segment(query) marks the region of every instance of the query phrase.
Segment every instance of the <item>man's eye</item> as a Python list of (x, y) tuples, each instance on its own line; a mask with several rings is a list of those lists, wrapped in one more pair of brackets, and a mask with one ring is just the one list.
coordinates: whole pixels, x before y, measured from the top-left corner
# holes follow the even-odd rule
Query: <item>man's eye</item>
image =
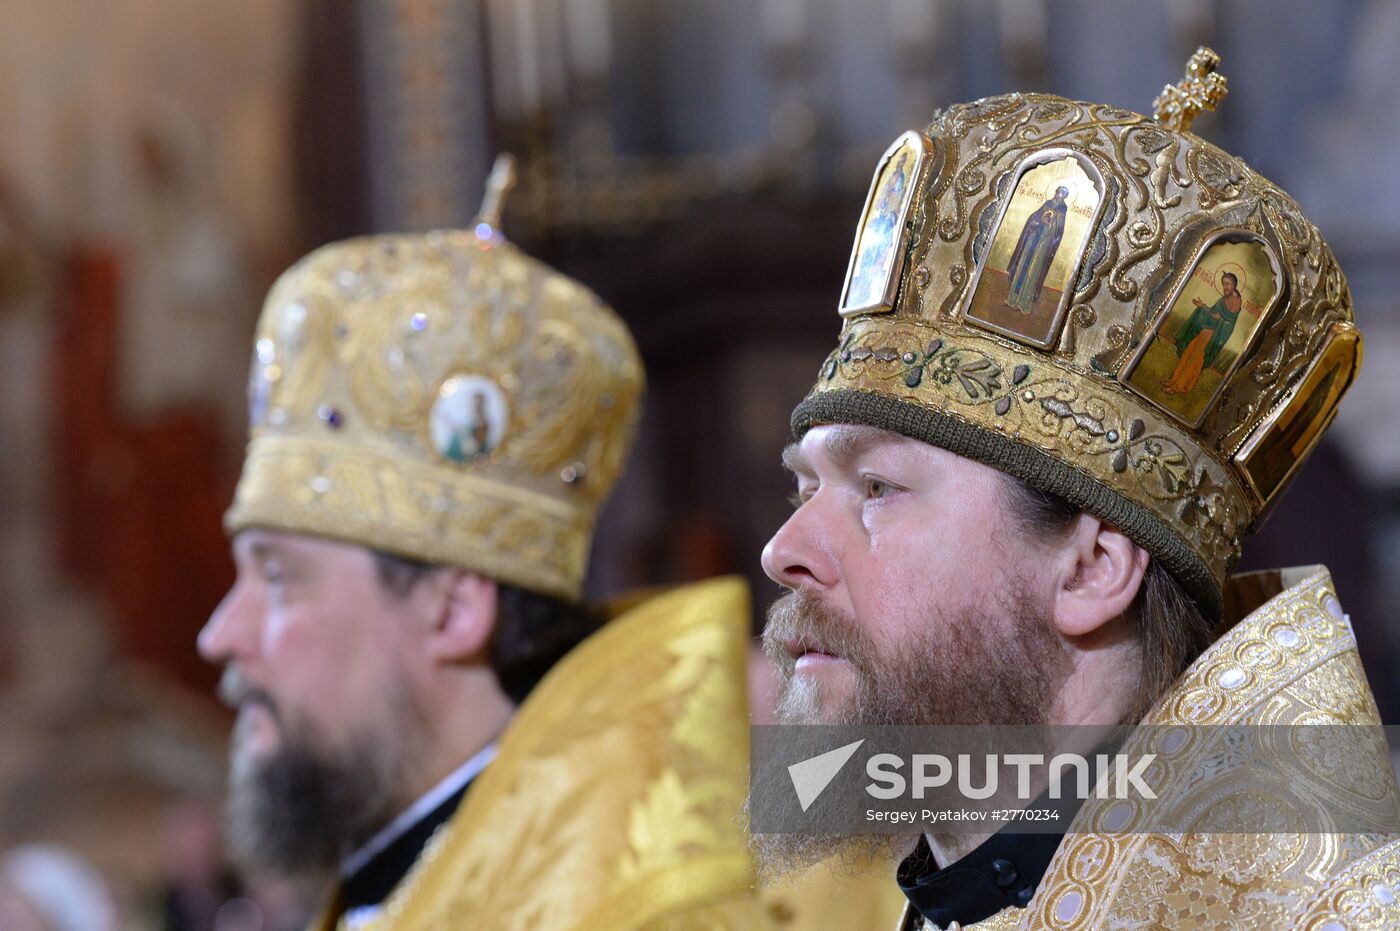
[(872, 499), (880, 499), (886, 496), (889, 489), (888, 484), (878, 479), (866, 479), (866, 484), (867, 496)]
[(811, 493), (799, 491), (789, 496), (788, 500), (793, 509), (796, 510), (800, 508), (812, 497)]
[(280, 586), (285, 580), (285, 576), (280, 564), (269, 560), (261, 565), (261, 575), (264, 582), (270, 586)]

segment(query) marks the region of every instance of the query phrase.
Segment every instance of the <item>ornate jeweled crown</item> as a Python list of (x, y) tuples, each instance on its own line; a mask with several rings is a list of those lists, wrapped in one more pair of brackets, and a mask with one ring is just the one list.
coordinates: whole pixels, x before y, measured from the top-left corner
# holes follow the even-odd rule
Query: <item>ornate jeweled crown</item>
[(1249, 166), (1189, 132), (1190, 119), (1225, 94), (1214, 53), (1202, 48), (1192, 59), (1187, 79), (1158, 97), (1156, 121), (1119, 108), (1038, 94), (1012, 94), (954, 106), (937, 114), (924, 132), (907, 132), (888, 150), (877, 170), (860, 222), (839, 310), (844, 320), (838, 348), (823, 363), (815, 388), (792, 414), (796, 434), (822, 423), (862, 423), (885, 427), (987, 463), (1070, 500), (1114, 524), (1160, 559), (1210, 616), (1221, 614), (1221, 587), (1239, 557), (1242, 536), (1257, 527), (1326, 428), (1360, 364), (1361, 348), (1347, 284), (1329, 248), (1293, 200)]
[(517, 250), (498, 231), (498, 202), (508, 184), (509, 167), (493, 175), (492, 193), (474, 230), (358, 238), (320, 248), (283, 273), (268, 295), (257, 329), (251, 381), (251, 438), (235, 501), (225, 520), (230, 532), (256, 526), (342, 539), (439, 564), (468, 568), (534, 591), (575, 600), (581, 589), (596, 510), (617, 478), (632, 440), (644, 380), (640, 360), (626, 325), (588, 289)]

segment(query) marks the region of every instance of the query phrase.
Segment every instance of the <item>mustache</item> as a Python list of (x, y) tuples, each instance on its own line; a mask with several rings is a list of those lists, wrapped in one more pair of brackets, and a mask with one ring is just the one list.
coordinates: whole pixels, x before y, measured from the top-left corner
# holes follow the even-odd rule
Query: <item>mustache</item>
[(865, 666), (868, 659), (875, 655), (869, 636), (852, 618), (830, 608), (815, 594), (803, 588), (782, 596), (769, 608), (762, 638), (763, 650), (788, 675), (796, 664), (789, 647), (795, 645), (804, 650), (825, 653), (845, 659), (858, 667)]
[(256, 703), (264, 706), (276, 717), (280, 720), (279, 708), (269, 692), (253, 683), (235, 667), (229, 666), (224, 671), (217, 689), (218, 698), (229, 708), (236, 710), (241, 706), (250, 703)]

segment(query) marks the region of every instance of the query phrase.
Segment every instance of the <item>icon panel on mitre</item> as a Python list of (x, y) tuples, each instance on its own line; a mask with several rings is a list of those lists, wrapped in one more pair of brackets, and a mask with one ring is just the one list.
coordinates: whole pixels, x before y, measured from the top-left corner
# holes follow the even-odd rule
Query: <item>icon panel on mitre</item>
[(911, 131), (901, 135), (883, 156), (873, 179), (859, 223), (839, 307), (841, 316), (887, 313), (893, 311), (909, 242), (909, 214), (933, 156), (933, 144), (925, 135)]
[(1331, 326), (1325, 345), (1305, 373), (1255, 429), (1234, 454), (1233, 461), (1250, 493), (1263, 508), (1253, 527), (1261, 525), (1302, 462), (1308, 457), (1335, 416), (1342, 397), (1355, 380), (1362, 360), (1362, 338), (1354, 324), (1343, 322)]
[(1051, 149), (1036, 153), (1022, 162), (992, 232), (990, 243), (981, 257), (963, 313), (966, 319), (981, 327), (1038, 348), (1047, 349), (1055, 344), (1072, 300), (1104, 206), (1104, 184), (1099, 170), (1084, 155), (1064, 149)]
[(1121, 381), (1141, 396), (1189, 426), (1199, 426), (1258, 339), (1284, 291), (1284, 273), (1272, 249), (1260, 236), (1245, 230), (1221, 230), (1207, 237), (1121, 375)]

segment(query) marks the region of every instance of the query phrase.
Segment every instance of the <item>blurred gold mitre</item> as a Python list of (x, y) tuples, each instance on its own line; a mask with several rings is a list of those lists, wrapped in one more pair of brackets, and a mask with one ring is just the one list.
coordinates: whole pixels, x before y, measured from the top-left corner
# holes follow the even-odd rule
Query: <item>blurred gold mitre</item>
[(357, 238), (319, 248), (286, 271), (273, 286), (258, 323), (250, 384), (251, 437), (234, 504), (225, 518), (230, 533), (256, 526), (344, 540), (436, 564), (463, 567), (539, 593), (576, 601), (580, 594), (597, 509), (618, 476), (633, 437), (644, 376), (635, 346), (623, 322), (588, 289), (505, 242), (491, 218), (472, 229)]

